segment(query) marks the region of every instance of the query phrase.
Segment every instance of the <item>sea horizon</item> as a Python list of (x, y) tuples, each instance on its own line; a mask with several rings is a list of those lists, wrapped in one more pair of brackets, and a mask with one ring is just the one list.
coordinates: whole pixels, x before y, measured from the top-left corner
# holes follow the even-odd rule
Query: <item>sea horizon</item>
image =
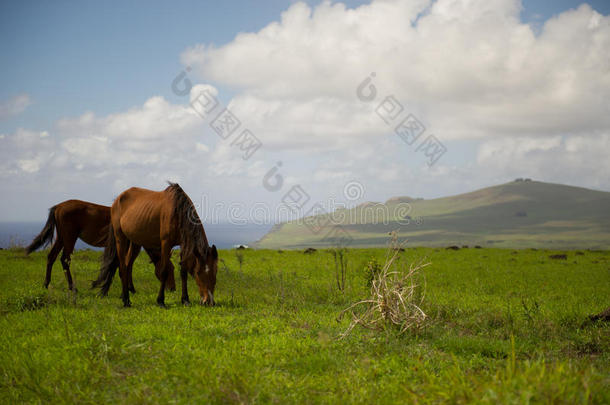
[[(206, 235), (210, 243), (215, 245), (220, 249), (228, 249), (238, 245), (249, 245), (263, 237), (275, 224), (257, 224), (249, 223), (243, 224), (221, 223), (214, 224), (204, 224)], [(42, 229), (45, 223), (38, 221), (0, 221), (0, 248), (21, 247), (27, 246)], [(86, 249), (101, 250), (101, 248), (94, 247), (85, 243), (79, 239), (76, 244), (75, 249), (78, 250)]]

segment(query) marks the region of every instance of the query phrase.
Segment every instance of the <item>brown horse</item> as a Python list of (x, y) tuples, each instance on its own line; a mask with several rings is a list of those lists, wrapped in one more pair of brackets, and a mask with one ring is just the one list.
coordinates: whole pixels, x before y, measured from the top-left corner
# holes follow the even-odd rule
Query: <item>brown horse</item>
[[(47, 246), (52, 240), (56, 229), (57, 236), (47, 257), (46, 277), (43, 285), (48, 288), (51, 278), (52, 267), (60, 251), (62, 251), (61, 262), (70, 290), (75, 289), (70, 270), (71, 255), (78, 237), (90, 246), (103, 247), (107, 244), (110, 220), (110, 207), (78, 200), (67, 200), (50, 208), (47, 222), (40, 233), (25, 250), (27, 255), (43, 246)], [(148, 250), (148, 254), (155, 265), (159, 262), (160, 255), (158, 251)], [(168, 279), (169, 289), (175, 289), (175, 284), (172, 265)], [(132, 281), (129, 288), (135, 292)], [(118, 261), (111, 266), (118, 267)], [(159, 278), (160, 272), (156, 272)]]
[(195, 279), (199, 289), (201, 304), (214, 305), (214, 290), (216, 282), (218, 255), (215, 245), (210, 247), (203, 227), (191, 200), (178, 184), (170, 183), (164, 191), (158, 192), (134, 187), (125, 191), (116, 198), (111, 208), (111, 221), (108, 240), (100, 273), (100, 279), (105, 274), (110, 277), (109, 269), (112, 262), (118, 258), (120, 276), (122, 283), (122, 299), (125, 307), (131, 306), (129, 295), (129, 284), (133, 263), (141, 247), (160, 251), (159, 265), (161, 286), (157, 299), (158, 305), (165, 306), (165, 289), (167, 281), (171, 252), (174, 246), (180, 245), (182, 295), (181, 300), (183, 304), (188, 305), (187, 272)]

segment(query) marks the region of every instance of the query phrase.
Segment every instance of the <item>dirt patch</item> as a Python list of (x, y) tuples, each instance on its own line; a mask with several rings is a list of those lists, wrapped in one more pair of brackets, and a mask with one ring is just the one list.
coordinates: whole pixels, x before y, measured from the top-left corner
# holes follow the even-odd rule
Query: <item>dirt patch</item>
[(603, 321), (607, 322), (610, 321), (610, 307), (605, 310), (597, 314), (589, 316), (590, 321)]

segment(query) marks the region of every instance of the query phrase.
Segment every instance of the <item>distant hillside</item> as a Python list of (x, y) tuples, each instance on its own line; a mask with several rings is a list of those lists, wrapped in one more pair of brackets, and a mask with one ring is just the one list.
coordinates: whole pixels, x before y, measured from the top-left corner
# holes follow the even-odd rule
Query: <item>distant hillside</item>
[(332, 246), (333, 241), (332, 235), (344, 231), (352, 238), (351, 246), (381, 246), (385, 244), (391, 231), (398, 230), (400, 238), (407, 238), (411, 246), (475, 245), (501, 247), (590, 248), (610, 249), (610, 193), (577, 187), (533, 181), (521, 180), (454, 196), (427, 200), (404, 197), (394, 197), (383, 203), (365, 203), (351, 209), (306, 219), (312, 223), (323, 224), (323, 228), (314, 233), (299, 220), (277, 225), (254, 246), (261, 248), (291, 248)]

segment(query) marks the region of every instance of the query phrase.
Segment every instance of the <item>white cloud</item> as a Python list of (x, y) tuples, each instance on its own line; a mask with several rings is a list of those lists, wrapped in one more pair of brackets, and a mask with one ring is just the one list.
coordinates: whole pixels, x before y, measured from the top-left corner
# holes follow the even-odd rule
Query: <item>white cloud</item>
[(29, 94), (24, 93), (15, 96), (9, 99), (0, 102), (0, 120), (4, 120), (20, 114), (30, 105), (32, 104)]
[[(581, 133), (610, 128), (610, 62), (607, 51), (610, 47), (610, 17), (600, 15), (587, 5), (564, 12), (546, 22), (537, 37), (529, 25), (519, 21), (520, 0), (495, 0), (379, 1), (350, 10), (342, 4), (325, 2), (312, 9), (302, 3), (296, 3), (283, 13), (280, 21), (271, 23), (257, 33), (243, 33), (221, 48), (203, 44), (187, 49), (181, 58), (206, 80), (226, 84), (242, 90), (232, 103), (243, 120), (266, 129), (269, 140), (287, 147), (317, 149), (318, 142), (339, 137), (348, 143), (360, 135), (376, 139), (388, 129), (371, 120), (372, 109), (384, 95), (393, 94), (408, 110), (418, 112), (421, 119), (443, 139), (462, 139), (523, 134), (551, 136), (560, 132)], [(375, 104), (363, 106), (355, 96), (356, 86), (373, 70), (376, 74), (375, 84), (380, 92)]]
[(206, 145), (199, 142), (198, 141), (195, 145), (197, 151), (205, 153), (209, 152), (209, 147)]
[(18, 175), (31, 176), (47, 168), (57, 176), (74, 176), (76, 171), (81, 172), (84, 176), (115, 177), (114, 184), (148, 184), (157, 186), (175, 173), (181, 173), (185, 176), (201, 171), (202, 164), (196, 157), (209, 150), (207, 143), (211, 138), (205, 138), (203, 120), (187, 105), (173, 105), (161, 97), (152, 97), (141, 106), (119, 113), (100, 117), (90, 112), (75, 118), (66, 118), (58, 121), (52, 137), (47, 131), (38, 132), (21, 129), (2, 138), (3, 162), (0, 166), (0, 175), (6, 177)]
[[(239, 91), (230, 104), (231, 110), (263, 140), (265, 148), (309, 157), (315, 168), (311, 175), (293, 175), (304, 184), (313, 180), (317, 188), (336, 187), (338, 182), (355, 177), (377, 188), (395, 189), (397, 184), (404, 188), (457, 190), (505, 181), (520, 176), (609, 188), (607, 165), (599, 160), (610, 152), (605, 136), (610, 132), (610, 19), (585, 4), (573, 10), (566, 10), (535, 28), (520, 21), (520, 0), (458, 0), (418, 1), (378, 0), (351, 10), (340, 3), (324, 2), (313, 9), (300, 2), (288, 7), (279, 20), (254, 33), (242, 33), (223, 46), (200, 44), (183, 51), (182, 61), (204, 80), (227, 85)], [(413, 113), (444, 143), (454, 145), (447, 157), (461, 149), (457, 141), (469, 140), (471, 146), (479, 148), (472, 163), (454, 156), (452, 165), (440, 161), (432, 170), (418, 165), (424, 159), (413, 154), (414, 146), (386, 142), (393, 137), (393, 126), (386, 125), (375, 113), (375, 108), (388, 95), (394, 95), (408, 113)], [(373, 71), (377, 97), (369, 104), (356, 98), (356, 87)]]
[(320, 151), (327, 151), (347, 148), (370, 140), (371, 134), (380, 134), (388, 130), (384, 123), (364, 105), (356, 100), (345, 101), (336, 97), (314, 97), (304, 102), (295, 100), (268, 99), (259, 97), (247, 93), (238, 95), (229, 103), (229, 108), (265, 143), (265, 147), (279, 150)]
[[(262, 201), (255, 194), (271, 197), (262, 187), (261, 178), (268, 169), (258, 157), (245, 161), (238, 148), (221, 139), (209, 128), (208, 121), (202, 119), (188, 104), (173, 104), (160, 97), (153, 97), (138, 106), (123, 112), (102, 116), (89, 112), (77, 117), (60, 119), (51, 131), (35, 131), (19, 129), (13, 133), (2, 134), (0, 138), (0, 177), (6, 189), (18, 189), (36, 193), (45, 190), (64, 197), (89, 198), (108, 205), (118, 193), (133, 185), (161, 190), (167, 181), (179, 182), (197, 204), (205, 197), (209, 204), (219, 202), (243, 201), (246, 194), (253, 202)], [(210, 85), (196, 85), (192, 91), (208, 90), (214, 95), (218, 91)]]
[(555, 152), (561, 147), (562, 139), (559, 135), (554, 137), (540, 139), (532, 137), (529, 138), (525, 137), (503, 138), (483, 143), (479, 148), (477, 159), (480, 164), (490, 163), (492, 162), (497, 166), (509, 166), (513, 165), (513, 159), (525, 159), (529, 156), (540, 154), (547, 154), (547, 152)]
[(505, 178), (532, 177), (536, 179), (566, 184), (581, 185), (604, 189), (610, 189), (610, 161), (607, 156), (610, 149), (610, 134), (606, 133), (594, 137), (590, 136), (581, 136), (555, 137), (543, 139), (528, 137), (521, 137), (497, 139), (483, 143), (479, 148), (477, 159), (479, 169), (491, 177), (500, 175)]
[[(57, 126), (62, 139), (62, 146), (72, 164), (80, 164), (87, 167), (130, 166), (141, 167), (152, 166), (165, 167), (173, 165), (180, 156), (191, 155), (194, 151), (206, 146), (201, 142), (203, 122), (187, 105), (173, 105), (161, 97), (154, 97), (149, 99), (140, 107), (133, 108), (125, 112), (99, 117), (92, 113), (87, 113), (74, 119), (64, 119), (59, 121)], [(196, 143), (200, 144), (199, 148), (194, 148)]]
[(3, 178), (11, 177), (23, 172), (30, 174), (36, 173), (53, 159), (56, 153), (56, 143), (54, 138), (46, 131), (33, 131), (19, 128), (13, 134), (3, 135), (0, 139), (0, 177)]
[(22, 159), (17, 162), (18, 165), (20, 169), (27, 173), (34, 173), (39, 171), (40, 169), (41, 163), (39, 159)]

